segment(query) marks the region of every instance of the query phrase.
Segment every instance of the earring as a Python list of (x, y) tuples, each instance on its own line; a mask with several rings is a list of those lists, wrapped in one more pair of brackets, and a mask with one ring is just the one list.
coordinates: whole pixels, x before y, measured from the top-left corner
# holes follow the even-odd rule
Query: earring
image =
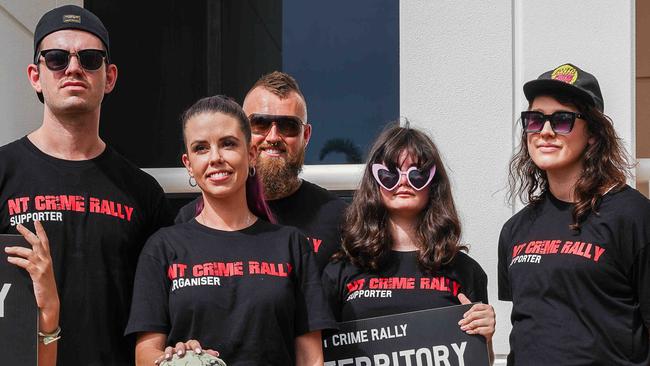
[(255, 166), (251, 166), (249, 169), (249, 175), (250, 177), (254, 177), (256, 174), (256, 170)]
[(197, 185), (197, 183), (194, 177), (192, 176), (190, 176), (189, 179), (189, 185), (192, 187), (196, 187)]

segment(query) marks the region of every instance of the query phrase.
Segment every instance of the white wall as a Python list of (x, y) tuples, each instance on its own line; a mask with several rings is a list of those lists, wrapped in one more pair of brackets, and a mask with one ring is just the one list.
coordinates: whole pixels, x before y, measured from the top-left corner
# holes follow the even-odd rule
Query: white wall
[(512, 46), (511, 5), (509, 1), (408, 1), (400, 2), (400, 114), (410, 119), (412, 124), (426, 129), (440, 149), (453, 185), (454, 197), (462, 219), (464, 241), (470, 245), (470, 255), (478, 260), (489, 276), (489, 300), (497, 306), (498, 323), (496, 351), (502, 353), (507, 352), (507, 322), (509, 310), (504, 304), (496, 304), (496, 291), (497, 241), (501, 225), (513, 214), (505, 203), (506, 167), (512, 148)]
[(510, 303), (497, 301), (497, 243), (501, 226), (522, 205), (512, 208), (505, 204), (508, 162), (517, 142), (516, 115), (527, 106), (522, 90), (523, 83), (565, 62), (571, 62), (596, 75), (603, 91), (606, 113), (613, 118), (619, 135), (631, 146), (634, 138), (634, 0), (495, 0), (483, 2), (468, 0), (406, 0), (400, 2), (400, 113), (414, 124), (427, 130), (443, 153), (452, 181), (455, 199), (463, 221), (464, 241), (471, 245), (470, 255), (479, 261), (489, 276), (489, 297), (497, 312), (497, 331), (494, 342), (496, 354), (508, 353), (508, 336), (510, 329)]
[(72, 1), (36, 0), (0, 0), (0, 55), (0, 110), (2, 114), (0, 121), (0, 146), (24, 135), (38, 127), (42, 121), (43, 108), (27, 79), (27, 65), (32, 62), (33, 52), (33, 34), (35, 26), (42, 15), (50, 9), (66, 4), (83, 5), (83, 0)]

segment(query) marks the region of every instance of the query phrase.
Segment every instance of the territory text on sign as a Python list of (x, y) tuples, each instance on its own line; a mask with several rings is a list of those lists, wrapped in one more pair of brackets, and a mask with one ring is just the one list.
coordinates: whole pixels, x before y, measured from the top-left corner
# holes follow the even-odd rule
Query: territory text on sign
[(489, 362), (486, 341), (481, 335), (468, 335), (460, 329), (458, 322), (472, 304), (468, 304), (358, 320), (340, 323), (340, 331), (323, 335), (323, 347), (326, 366), (488, 366)]

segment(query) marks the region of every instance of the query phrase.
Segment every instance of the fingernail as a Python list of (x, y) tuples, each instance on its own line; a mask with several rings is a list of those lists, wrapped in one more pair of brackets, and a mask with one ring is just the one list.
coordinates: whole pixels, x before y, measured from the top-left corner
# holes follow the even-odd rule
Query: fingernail
[(169, 354), (165, 354), (165, 358), (168, 359), (169, 359), (173, 356), (172, 355), (168, 353)]
[(182, 350), (179, 350), (175, 353), (180, 356), (181, 354), (182, 356)]
[(195, 347), (195, 353), (200, 354), (201, 354), (202, 351), (201, 348), (197, 347), (196, 349)]

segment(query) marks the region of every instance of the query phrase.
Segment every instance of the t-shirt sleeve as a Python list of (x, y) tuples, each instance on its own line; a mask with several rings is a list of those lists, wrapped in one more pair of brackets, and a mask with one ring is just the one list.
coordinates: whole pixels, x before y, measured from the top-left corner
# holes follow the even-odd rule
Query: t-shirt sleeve
[(509, 279), (508, 268), (509, 268), (508, 263), (509, 237), (509, 233), (508, 224), (503, 226), (500, 234), (498, 246), (498, 294), (499, 300), (506, 301), (512, 301), (512, 297)]
[(486, 274), (481, 267), (477, 263), (477, 267), (475, 271), (473, 289), (473, 297), (471, 300), (475, 302), (479, 301), (484, 304), (488, 304), (488, 287), (487, 285), (488, 279)]
[(198, 206), (202, 204), (202, 196), (200, 196), (195, 199), (181, 208), (174, 219), (174, 223), (177, 224), (185, 223), (190, 221), (197, 216), (198, 212)]
[(324, 293), (329, 306), (337, 322), (341, 320), (341, 309), (342, 305), (340, 299), (340, 290), (338, 284), (340, 283), (339, 278), (340, 271), (339, 270), (341, 262), (334, 263), (330, 262), (323, 271), (321, 279)]
[(650, 330), (650, 250), (647, 244), (639, 253), (637, 256), (633, 266), (633, 280), (638, 294), (640, 305), (640, 311), (645, 324), (646, 328)]
[(294, 257), (296, 261), (294, 275), (297, 283), (296, 290), (296, 294), (295, 335), (298, 336), (313, 331), (328, 329), (336, 329), (337, 326), (324, 294), (320, 277), (320, 272), (316, 263), (315, 258), (307, 240), (303, 235), (296, 232), (293, 236), (293, 240), (298, 242), (296, 244), (297, 252)]
[(612, 211), (619, 210), (622, 214), (615, 219), (604, 218), (611, 231), (617, 233), (617, 258), (626, 274), (630, 284), (634, 290), (639, 302), (639, 309), (646, 328), (650, 328), (650, 226), (650, 201), (634, 190), (634, 194), (629, 194), (614, 207), (612, 200)]
[(161, 186), (154, 180), (153, 196), (151, 202), (150, 213), (151, 211), (150, 231), (150, 235), (162, 227), (166, 227), (172, 225), (173, 223), (174, 214)]
[(139, 258), (134, 284), (134, 291), (132, 300), (130, 316), (125, 333), (125, 335), (141, 332), (146, 332), (169, 333), (170, 327), (168, 304), (169, 282), (166, 276), (166, 270), (163, 256), (155, 252), (155, 249), (159, 249), (160, 240), (158, 235), (154, 235), (149, 240)]

